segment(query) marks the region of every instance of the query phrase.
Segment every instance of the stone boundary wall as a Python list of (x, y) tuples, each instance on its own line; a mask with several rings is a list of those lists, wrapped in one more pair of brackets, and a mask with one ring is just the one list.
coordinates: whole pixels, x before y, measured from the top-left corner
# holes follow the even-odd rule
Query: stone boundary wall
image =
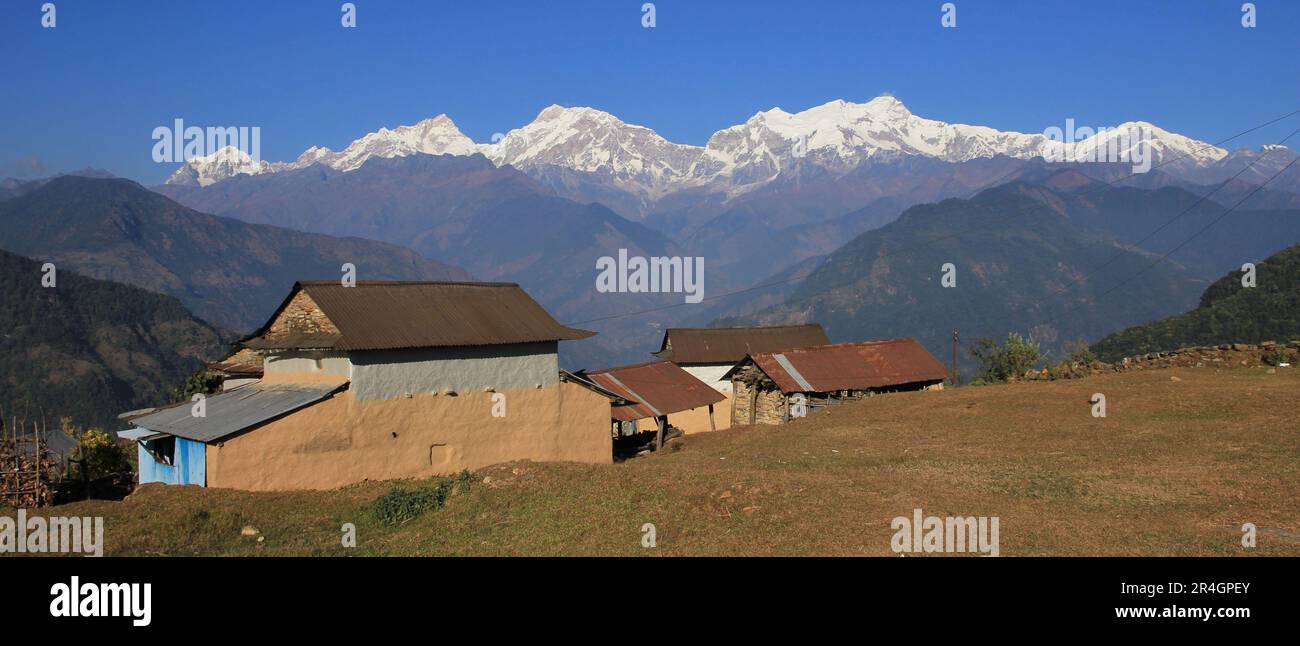
[[(1212, 346), (1193, 346), (1171, 351), (1149, 353), (1124, 358), (1112, 363), (1099, 362), (1089, 367), (1080, 363), (1055, 365), (1055, 379), (1073, 378), (1106, 373), (1165, 368), (1247, 368), (1258, 367), (1275, 368), (1266, 358), (1280, 357), (1281, 362), (1300, 367), (1300, 339), (1287, 342), (1266, 341), (1259, 344), (1224, 344)], [(1053, 370), (1047, 367), (1040, 370), (1029, 370), (1024, 377), (1025, 380), (1047, 380), (1053, 378)]]

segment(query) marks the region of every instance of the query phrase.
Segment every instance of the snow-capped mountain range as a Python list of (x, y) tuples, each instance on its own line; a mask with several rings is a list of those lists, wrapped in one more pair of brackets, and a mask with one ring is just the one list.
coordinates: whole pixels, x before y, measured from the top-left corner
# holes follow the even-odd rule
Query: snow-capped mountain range
[(704, 147), (669, 142), (648, 127), (625, 123), (609, 113), (586, 107), (547, 106), (532, 122), (490, 143), (477, 143), (465, 136), (445, 113), (412, 125), (371, 132), (337, 152), (318, 146), (304, 151), (294, 162), (255, 161), (233, 147), (190, 160), (170, 177), (167, 183), (207, 186), (240, 174), (273, 173), (321, 164), (342, 172), (352, 171), (373, 157), (398, 157), (416, 153), (462, 155), (480, 153), (499, 166), (508, 164), (534, 176), (556, 171), (572, 173), (652, 202), (683, 189), (699, 187), (733, 196), (808, 169), (839, 176), (872, 161), (915, 155), (954, 163), (1003, 156), (1026, 160), (1054, 155), (1057, 160), (1086, 156), (1096, 149), (1115, 148), (1111, 140), (1138, 127), (1148, 134), (1154, 164), (1180, 157), (1168, 167), (1191, 173), (1213, 167), (1231, 156), (1227, 150), (1140, 121), (1128, 122), (1076, 143), (1063, 143), (1046, 135), (1003, 131), (981, 126), (948, 123), (915, 116), (897, 99), (886, 94), (861, 104), (836, 100), (794, 114), (775, 107), (713, 134)]

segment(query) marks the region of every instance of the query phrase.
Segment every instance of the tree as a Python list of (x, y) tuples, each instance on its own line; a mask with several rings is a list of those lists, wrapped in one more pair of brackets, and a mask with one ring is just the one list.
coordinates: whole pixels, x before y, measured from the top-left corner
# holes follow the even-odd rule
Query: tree
[(996, 341), (986, 338), (976, 340), (970, 352), (980, 366), (979, 379), (988, 382), (1004, 382), (1010, 379), (1020, 378), (1042, 358), (1039, 344), (1032, 336), (1024, 337), (1012, 332), (1007, 337), (1005, 344), (1000, 346)]

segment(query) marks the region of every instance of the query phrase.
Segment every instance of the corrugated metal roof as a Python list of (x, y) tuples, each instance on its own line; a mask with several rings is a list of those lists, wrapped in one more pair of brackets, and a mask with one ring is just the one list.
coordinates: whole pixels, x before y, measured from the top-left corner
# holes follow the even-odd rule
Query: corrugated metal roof
[(187, 402), (131, 420), (137, 427), (201, 442), (211, 442), (310, 405), (326, 398), (345, 387), (347, 383), (270, 383), (258, 382), (206, 397), (205, 403), (205, 417), (192, 416), (193, 405)]
[(675, 364), (665, 361), (612, 368), (584, 374), (593, 382), (634, 402), (629, 405), (612, 407), (612, 418), (621, 421), (629, 421), (668, 414), (705, 406), (725, 400), (724, 396)]
[(315, 345), (286, 345), (282, 340), (270, 341), (260, 338), (271, 322), (245, 341), (246, 346), (257, 348), (325, 347), (348, 351), (432, 347), (491, 345), (581, 339), (593, 336), (594, 332), (567, 327), (559, 323), (515, 283), (359, 281), (352, 287), (345, 287), (338, 281), (301, 281), (270, 320), (275, 319), (299, 289), (305, 290), (339, 331), (339, 338), (322, 335), (288, 341)]
[(117, 432), (117, 436), (122, 439), (129, 440), (138, 440), (151, 438), (160, 435), (158, 432), (137, 427)]
[(751, 354), (748, 361), (739, 364), (726, 374), (728, 378), (752, 360), (785, 394), (800, 392), (827, 392), (881, 388), (921, 382), (941, 381), (947, 378), (947, 369), (915, 340), (909, 338), (859, 343), (836, 344)]
[(680, 364), (719, 363), (736, 363), (751, 353), (780, 351), (792, 348), (830, 344), (829, 340), (820, 324), (813, 323), (804, 325), (753, 327), (695, 328), (670, 328), (665, 331), (660, 351), (653, 353), (657, 357)]
[(559, 372), (560, 382), (573, 383), (593, 391), (611, 400), (611, 402), (617, 405), (626, 405), (634, 402), (619, 394), (602, 387), (589, 379), (562, 369)]

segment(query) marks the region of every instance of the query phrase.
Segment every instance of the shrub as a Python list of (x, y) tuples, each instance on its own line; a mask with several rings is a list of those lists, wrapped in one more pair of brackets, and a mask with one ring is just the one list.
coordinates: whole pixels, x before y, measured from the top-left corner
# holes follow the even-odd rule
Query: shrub
[(1038, 342), (1031, 337), (1023, 337), (1013, 333), (1008, 335), (1005, 344), (1000, 346), (992, 339), (977, 339), (970, 352), (972, 356), (980, 365), (979, 379), (986, 382), (1004, 382), (1009, 379), (1021, 377), (1042, 358)]
[(393, 489), (376, 499), (373, 509), (376, 518), (385, 525), (396, 525), (418, 517), (428, 511), (437, 510), (444, 506), (452, 491), (454, 483), (453, 478), (440, 478), (433, 486), (413, 490), (405, 489)]
[(464, 469), (458, 474), (457, 479), (458, 488), (457, 489), (458, 493), (463, 494), (468, 493), (474, 477), (468, 469)]
[(77, 469), (76, 476), (87, 480), (93, 480), (113, 474), (134, 472), (133, 463), (134, 451), (120, 443), (110, 434), (98, 428), (82, 429), (72, 424), (70, 418), (63, 418), (63, 432), (76, 443), (71, 456), (71, 462)]
[(1066, 362), (1070, 364), (1081, 364), (1088, 368), (1093, 368), (1100, 360), (1090, 346), (1084, 340), (1079, 340), (1074, 342), (1065, 343), (1066, 357)]
[(1274, 350), (1264, 353), (1261, 359), (1267, 365), (1276, 367), (1286, 362), (1286, 355), (1280, 350)]
[(189, 401), (194, 394), (212, 395), (220, 391), (222, 383), (221, 376), (206, 369), (201, 369), (189, 377), (185, 382), (175, 388), (173, 392), (174, 402)]

